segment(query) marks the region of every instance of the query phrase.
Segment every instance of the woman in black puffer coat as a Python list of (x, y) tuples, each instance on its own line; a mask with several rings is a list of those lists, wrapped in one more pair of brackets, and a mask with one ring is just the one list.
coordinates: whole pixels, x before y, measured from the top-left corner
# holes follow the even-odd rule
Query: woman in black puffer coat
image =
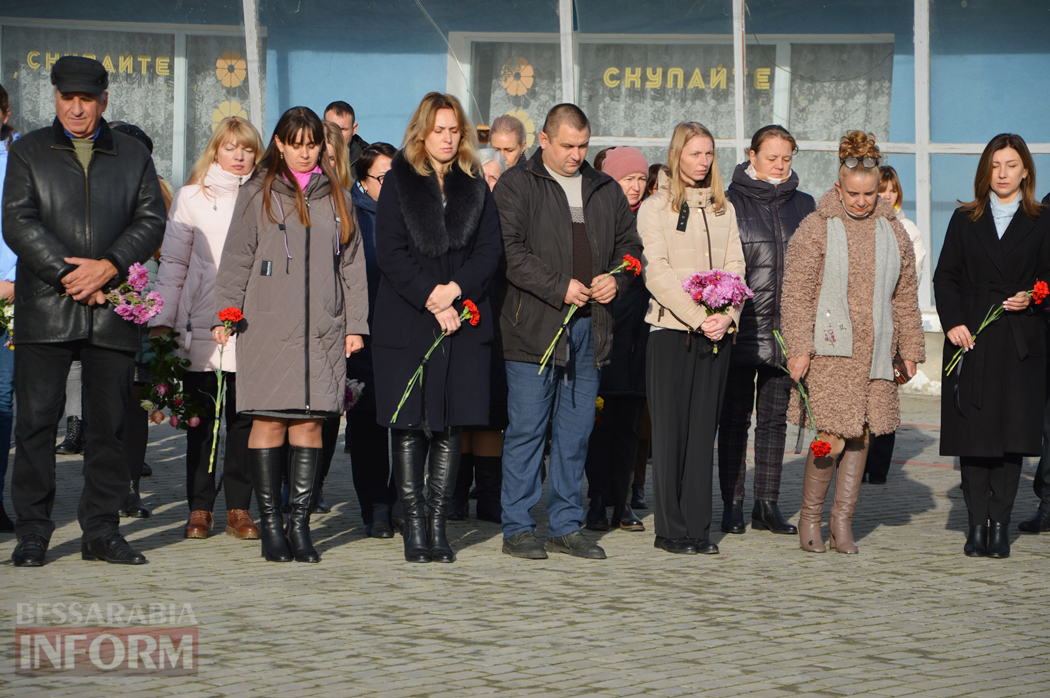
[(751, 527), (791, 535), (798, 531), (782, 517), (778, 502), (787, 425), (786, 414), (792, 383), (790, 376), (779, 368), (785, 361), (772, 332), (779, 329), (785, 252), (790, 238), (803, 218), (816, 209), (813, 197), (798, 190), (798, 177), (790, 165), (797, 148), (795, 140), (782, 126), (769, 125), (754, 133), (747, 161), (737, 166), (726, 194), (735, 209), (746, 265), (746, 282), (755, 294), (743, 307), (732, 355), (719, 429), (719, 482), (725, 507), (721, 527), (724, 532), (742, 534), (746, 529), (743, 512), (747, 441), (752, 409), (756, 412), (754, 503)]

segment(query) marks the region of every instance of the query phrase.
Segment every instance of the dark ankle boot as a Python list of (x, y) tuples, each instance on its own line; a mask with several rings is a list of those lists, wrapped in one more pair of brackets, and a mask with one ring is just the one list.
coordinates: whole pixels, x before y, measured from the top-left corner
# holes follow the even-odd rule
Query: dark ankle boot
[(752, 528), (759, 530), (768, 530), (776, 534), (793, 535), (798, 534), (798, 529), (784, 518), (776, 501), (766, 500), (756, 500), (752, 512)]
[(55, 448), (55, 453), (59, 455), (73, 455), (80, 454), (83, 449), (83, 426), (82, 419), (76, 416), (67, 418), (67, 425), (66, 438)]
[(1008, 523), (1003, 523), (991, 521), (988, 530), (988, 541), (985, 555), (990, 558), (997, 559), (1004, 559), (1010, 557), (1010, 544), (1008, 527)]
[(724, 504), (723, 516), (721, 524), (721, 530), (726, 533), (737, 534), (745, 534), (746, 528), (743, 517), (743, 500), (723, 500)]
[(391, 429), (393, 474), (403, 517), (401, 527), (404, 543), (404, 552), (406, 561), (424, 563), (432, 561), (426, 534), (425, 502), (423, 494), (424, 466), (430, 443), (422, 431), (396, 429)]
[(318, 471), (322, 449), (301, 447), (293, 445), (290, 450), (289, 475), (289, 503), (292, 510), (288, 516), (287, 535), (289, 548), (297, 562), (320, 563), (320, 557), (312, 543), (309, 529), (310, 509), (318, 476)]
[(393, 534), (390, 523), (390, 508), (385, 504), (374, 504), (372, 510), (372, 520), (368, 534), (371, 537), (386, 539), (393, 538)]
[(474, 469), (478, 492), (477, 507), (477, 519), (501, 524), (502, 518), (501, 493), (502, 485), (502, 458), (498, 456), (478, 456), (474, 455)]
[(589, 509), (586, 515), (586, 520), (585, 527), (590, 530), (599, 531), (605, 531), (609, 530), (609, 523), (606, 514), (606, 506), (603, 498), (599, 493), (591, 497)]
[(428, 485), (430, 510), (428, 520), (427, 541), (431, 559), (435, 562), (451, 563), (455, 561), (455, 554), (446, 536), (446, 526), (453, 488), (456, 480), (460, 457), (462, 441), (461, 430), (457, 428), (450, 428), (439, 434), (435, 434), (431, 442)]
[(262, 554), (268, 561), (279, 562), (288, 562), (292, 560), (285, 535), (280, 503), (280, 498), (285, 462), (283, 448), (270, 448), (268, 449), (248, 449), (248, 457), (259, 513), (258, 527)]
[(968, 535), (964, 547), (964, 555), (971, 557), (985, 556), (987, 552), (989, 528), (987, 524), (969, 525)]

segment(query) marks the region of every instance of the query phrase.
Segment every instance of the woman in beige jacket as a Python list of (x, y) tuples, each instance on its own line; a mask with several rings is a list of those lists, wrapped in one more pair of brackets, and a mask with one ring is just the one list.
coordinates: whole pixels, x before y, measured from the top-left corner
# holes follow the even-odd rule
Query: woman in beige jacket
[(637, 227), (643, 242), (642, 262), (646, 286), (652, 295), (646, 320), (652, 327), (647, 350), (647, 386), (652, 428), (656, 548), (679, 554), (717, 554), (718, 548), (710, 539), (713, 447), (729, 365), (732, 332), (739, 317), (739, 306), (725, 313), (710, 314), (683, 289), (683, 283), (694, 273), (718, 269), (744, 276), (745, 266), (733, 205), (726, 199), (715, 155), (714, 138), (707, 128), (692, 121), (676, 125), (668, 154), (668, 171), (661, 173), (658, 191), (640, 206)]

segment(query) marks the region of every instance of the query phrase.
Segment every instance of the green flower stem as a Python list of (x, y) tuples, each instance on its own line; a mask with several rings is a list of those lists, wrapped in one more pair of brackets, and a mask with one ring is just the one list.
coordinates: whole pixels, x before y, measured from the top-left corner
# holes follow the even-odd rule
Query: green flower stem
[[(811, 409), (808, 395), (800, 380), (796, 384), (797, 389), (815, 431), (818, 431), (816, 421)], [(778, 330), (774, 330), (773, 334), (778, 343), (786, 361), (788, 354), (785, 342)], [(782, 363), (777, 366), (787, 374), (790, 375), (790, 370)], [(803, 424), (802, 429), (806, 428)]]
[[(986, 314), (984, 319), (976, 331), (971, 337), (971, 341), (975, 341), (980, 333), (989, 325), (998, 320), (1001, 316), (1004, 310), (1002, 305), (993, 305)], [(964, 350), (960, 347), (953, 356), (945, 370), (945, 376), (950, 375), (963, 356)]]
[[(215, 418), (213, 426), (212, 442), (209, 459), (209, 473), (213, 473), (217, 449), (219, 425), (221, 417), (221, 406), (225, 396), (226, 386), (222, 370), (222, 359), (225, 346), (220, 345), (219, 350), (219, 366), (215, 371), (217, 379), (217, 391), (215, 401)], [(227, 332), (229, 329), (229, 323), (224, 323)]]

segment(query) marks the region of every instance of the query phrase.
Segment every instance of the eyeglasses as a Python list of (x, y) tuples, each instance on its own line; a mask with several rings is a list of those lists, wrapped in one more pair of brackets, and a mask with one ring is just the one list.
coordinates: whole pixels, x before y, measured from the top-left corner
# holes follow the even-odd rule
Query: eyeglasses
[(874, 157), (866, 157), (862, 158), (852, 157), (851, 157), (840, 160), (841, 164), (850, 169), (856, 169), (861, 163), (866, 168), (871, 169), (878, 165), (879, 159)]
[(369, 174), (365, 176), (375, 179), (381, 186), (383, 184), (386, 174), (384, 173), (376, 176)]

